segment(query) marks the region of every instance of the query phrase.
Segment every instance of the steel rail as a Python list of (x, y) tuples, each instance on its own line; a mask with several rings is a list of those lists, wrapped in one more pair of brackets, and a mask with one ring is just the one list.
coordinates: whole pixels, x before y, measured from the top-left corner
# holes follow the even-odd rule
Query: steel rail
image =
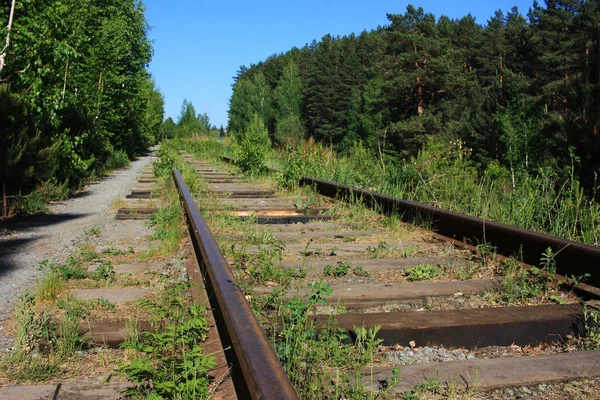
[(387, 215), (397, 214), (407, 222), (424, 221), (431, 223), (433, 230), (444, 236), (475, 244), (491, 244), (495, 246), (498, 253), (507, 257), (518, 256), (527, 264), (538, 265), (543, 254), (549, 246), (553, 250), (558, 273), (565, 275), (582, 275), (589, 272), (591, 276), (587, 283), (591, 285), (600, 286), (600, 248), (568, 240), (470, 216), (368, 191), (354, 187), (309, 177), (302, 177), (299, 184), (313, 186), (320, 194), (333, 198), (349, 199), (353, 198), (360, 200), (367, 206), (378, 210)]
[(224, 348), (231, 347), (232, 351), (226, 349), (225, 353), (232, 366), (232, 375), (238, 398), (265, 399), (300, 399), (278, 359), (264, 332), (253, 313), (243, 293), (235, 284), (236, 280), (216, 241), (211, 233), (179, 171), (175, 167), (172, 174), (184, 206), (189, 231), (203, 276), (208, 294), (222, 340)]

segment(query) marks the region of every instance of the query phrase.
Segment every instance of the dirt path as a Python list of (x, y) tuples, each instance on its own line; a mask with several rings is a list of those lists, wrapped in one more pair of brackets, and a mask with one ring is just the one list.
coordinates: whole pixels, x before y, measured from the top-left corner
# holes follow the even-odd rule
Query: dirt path
[[(3, 228), (0, 234), (0, 349), (6, 346), (7, 341), (2, 332), (7, 315), (12, 309), (12, 304), (18, 295), (24, 290), (32, 287), (36, 281), (36, 275), (39, 263), (45, 259), (63, 262), (73, 249), (86, 235), (84, 231), (92, 227), (97, 227), (106, 232), (121, 230), (123, 224), (118, 226), (114, 218), (116, 211), (109, 208), (117, 198), (124, 198), (132, 186), (139, 170), (150, 162), (151, 156), (145, 155), (133, 162), (130, 167), (115, 172), (100, 182), (87, 186), (81, 193), (66, 201), (52, 204), (50, 214), (32, 218)], [(127, 235), (127, 232), (118, 232), (122, 235)], [(139, 235), (139, 231), (131, 234)]]

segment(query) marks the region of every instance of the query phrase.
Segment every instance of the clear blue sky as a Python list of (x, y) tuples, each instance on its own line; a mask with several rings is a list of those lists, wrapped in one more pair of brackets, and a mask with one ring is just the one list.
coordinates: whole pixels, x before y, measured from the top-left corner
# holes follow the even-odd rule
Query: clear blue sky
[(150, 37), (154, 42), (154, 55), (150, 70), (165, 98), (166, 117), (177, 118), (182, 102), (186, 98), (193, 103), (198, 113), (208, 113), (212, 124), (226, 126), (228, 105), (234, 76), (241, 65), (249, 65), (263, 60), (270, 55), (283, 52), (294, 46), (300, 47), (326, 34), (341, 35), (368, 30), (387, 24), (386, 13), (404, 14), (407, 4), (420, 6), (437, 17), (445, 15), (455, 19), (471, 13), (480, 24), (485, 24), (495, 11), (501, 9), (506, 12), (516, 5), (522, 14), (526, 14), (534, 0), (424, 0), (411, 2), (384, 0), (305, 0), (288, 1), (179, 0), (144, 0), (147, 9), (146, 16), (151, 27)]

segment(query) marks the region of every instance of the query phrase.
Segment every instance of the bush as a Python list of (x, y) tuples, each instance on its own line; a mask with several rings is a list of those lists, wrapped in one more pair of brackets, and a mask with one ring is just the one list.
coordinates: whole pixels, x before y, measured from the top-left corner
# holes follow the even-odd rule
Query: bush
[(129, 158), (126, 152), (121, 150), (111, 152), (105, 164), (106, 169), (109, 171), (124, 168), (129, 166), (130, 162)]
[(153, 165), (153, 169), (154, 175), (158, 177), (162, 177), (170, 174), (175, 162), (175, 157), (173, 153), (173, 150), (169, 148), (163, 143), (160, 148), (156, 155), (158, 159)]
[(237, 164), (243, 173), (251, 175), (261, 175), (267, 172), (266, 158), (270, 150), (271, 145), (267, 130), (261, 118), (256, 113), (245, 133), (239, 137), (238, 141), (240, 146), (237, 157)]

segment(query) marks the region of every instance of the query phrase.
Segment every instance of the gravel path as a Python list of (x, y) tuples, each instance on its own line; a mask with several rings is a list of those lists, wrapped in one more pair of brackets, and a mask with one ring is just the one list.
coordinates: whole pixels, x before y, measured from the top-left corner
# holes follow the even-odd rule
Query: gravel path
[(31, 218), (4, 228), (0, 236), (0, 348), (5, 341), (2, 332), (8, 313), (12, 310), (12, 303), (20, 292), (33, 286), (36, 281), (36, 275), (39, 263), (45, 259), (63, 262), (73, 248), (85, 237), (84, 230), (96, 226), (107, 231), (115, 230), (115, 210), (108, 210), (116, 199), (124, 198), (135, 183), (138, 171), (150, 162), (151, 155), (145, 155), (132, 162), (130, 167), (115, 172), (101, 181), (87, 186), (81, 193), (66, 201), (52, 204), (50, 214)]

